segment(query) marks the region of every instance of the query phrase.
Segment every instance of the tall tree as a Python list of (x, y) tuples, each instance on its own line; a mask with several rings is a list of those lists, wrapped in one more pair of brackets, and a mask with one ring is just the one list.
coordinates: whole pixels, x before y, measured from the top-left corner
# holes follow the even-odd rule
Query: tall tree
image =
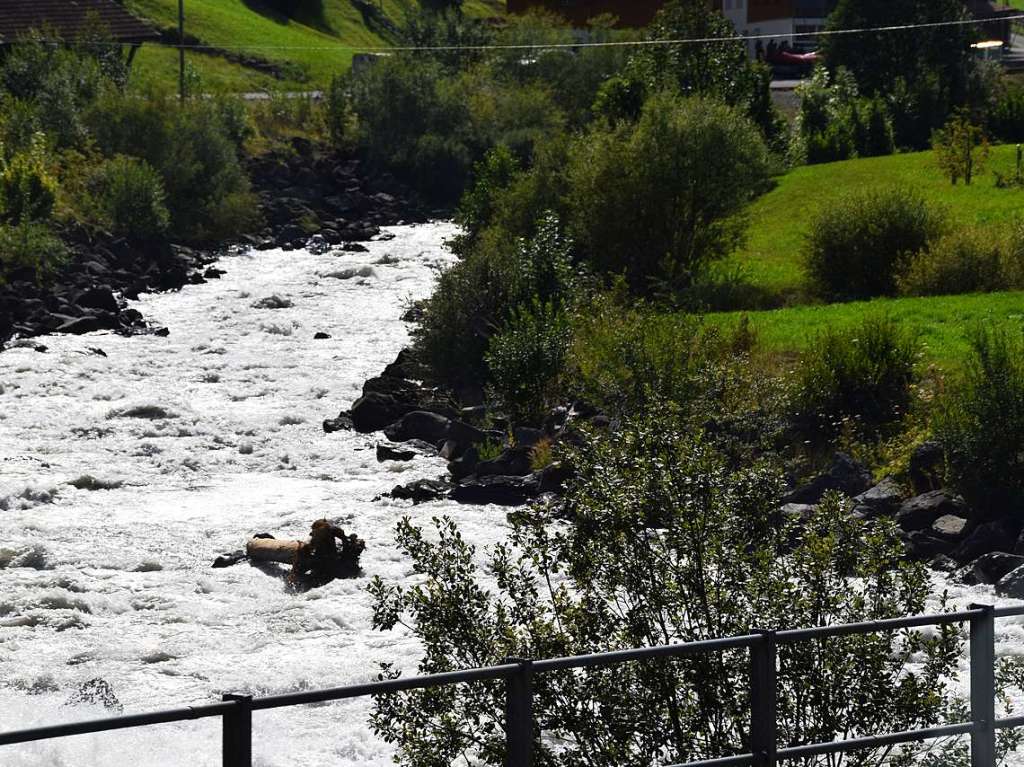
[[(971, 25), (961, 24), (828, 36), (822, 41), (825, 60), (831, 71), (843, 66), (854, 74), (862, 92), (869, 96), (879, 94), (887, 96), (893, 109), (897, 139), (900, 143), (923, 147), (927, 145), (932, 130), (942, 126), (951, 110), (966, 103), (970, 96), (971, 75), (974, 64), (969, 47), (976, 34)], [(828, 28), (832, 30), (871, 29), (965, 21), (967, 13), (961, 0), (840, 0), (829, 18)]]

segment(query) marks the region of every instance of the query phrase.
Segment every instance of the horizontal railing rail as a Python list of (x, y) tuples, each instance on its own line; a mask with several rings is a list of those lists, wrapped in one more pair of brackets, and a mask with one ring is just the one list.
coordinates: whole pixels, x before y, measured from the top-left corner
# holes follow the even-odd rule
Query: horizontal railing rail
[[(216, 717), (222, 718), (222, 764), (226, 767), (252, 767), (252, 712), (475, 682), (501, 680), (505, 682), (506, 766), (530, 767), (533, 760), (533, 677), (540, 674), (659, 659), (672, 659), (728, 650), (748, 649), (750, 654), (750, 752), (672, 766), (677, 767), (774, 767), (778, 762), (964, 735), (971, 736), (971, 767), (996, 767), (995, 731), (1024, 725), (1024, 716), (995, 718), (995, 618), (1024, 616), (1024, 607), (971, 606), (968, 610), (828, 626), (772, 631), (668, 645), (541, 660), (509, 659), (500, 665), (331, 688), (260, 697), (232, 694), (216, 703), (10, 731), (0, 733), (0, 746), (85, 734)], [(776, 699), (777, 647), (837, 637), (961, 623), (969, 623), (971, 721), (828, 742), (777, 747)]]

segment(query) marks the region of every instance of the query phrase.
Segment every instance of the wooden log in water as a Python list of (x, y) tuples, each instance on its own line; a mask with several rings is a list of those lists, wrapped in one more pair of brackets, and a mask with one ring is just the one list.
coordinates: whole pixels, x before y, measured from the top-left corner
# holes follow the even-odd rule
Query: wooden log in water
[(275, 562), (290, 564), (294, 561), (295, 555), (302, 542), (295, 540), (285, 540), (254, 538), (249, 541), (246, 546), (246, 552), (251, 561), (258, 562)]

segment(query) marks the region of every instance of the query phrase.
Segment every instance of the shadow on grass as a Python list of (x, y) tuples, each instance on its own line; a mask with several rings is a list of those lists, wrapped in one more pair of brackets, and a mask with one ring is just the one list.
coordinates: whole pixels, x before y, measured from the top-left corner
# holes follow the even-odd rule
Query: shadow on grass
[(326, 19), (323, 0), (242, 0), (243, 4), (250, 10), (262, 16), (279, 24), (285, 25), (293, 21), (301, 23), (327, 33), (335, 32)]

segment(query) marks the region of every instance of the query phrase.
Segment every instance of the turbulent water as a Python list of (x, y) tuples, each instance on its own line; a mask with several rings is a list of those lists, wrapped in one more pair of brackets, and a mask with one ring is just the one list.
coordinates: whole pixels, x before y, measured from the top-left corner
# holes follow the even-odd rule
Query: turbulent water
[[(103, 678), (128, 712), (214, 701), (226, 692), (271, 693), (371, 680), (380, 659), (414, 668), (418, 649), (406, 635), (372, 631), (366, 584), (370, 576), (405, 582), (412, 573), (392, 542), (395, 522), (406, 513), (423, 522), (442, 512), (457, 519), (471, 539), (484, 544), (503, 534), (503, 510), (438, 503), (419, 506), (374, 497), (399, 483), (444, 473), (439, 459), (405, 464), (377, 464), (373, 436), (322, 432), (321, 422), (354, 401), (365, 379), (379, 373), (409, 339), (400, 315), (408, 300), (429, 294), (437, 267), (451, 259), (441, 243), (455, 231), (446, 223), (388, 229), (395, 239), (368, 243), (369, 253), (264, 252), (226, 257), (218, 266), (228, 272), (223, 278), (177, 292), (143, 297), (136, 306), (152, 321), (169, 327), (169, 337), (100, 335), (44, 337), (47, 353), (16, 347), (0, 355), (0, 731), (109, 714), (97, 705), (64, 705), (82, 682)], [(0, 748), (0, 764), (93, 767), (220, 764), (219, 719)], [(355, 702), (256, 714), (256, 764), (390, 764), (390, 750), (374, 739), (366, 723), (367, 703)], [(267, 530), (281, 537), (304, 537), (312, 520), (326, 515), (367, 540), (363, 578), (342, 581), (296, 596), (281, 580), (245, 564), (216, 571), (209, 566), (216, 554), (240, 548), (251, 534)], [(318, 330), (331, 334), (331, 340), (312, 340)]]
[[(394, 523), (406, 513), (422, 523), (441, 513), (454, 517), (472, 542), (485, 545), (504, 535), (504, 510), (436, 503), (415, 507), (374, 497), (396, 484), (444, 472), (444, 463), (377, 464), (373, 436), (323, 433), (320, 423), (359, 396), (362, 381), (380, 371), (407, 341), (407, 327), (398, 320), (406, 301), (429, 294), (436, 268), (450, 260), (442, 241), (455, 231), (447, 224), (389, 229), (393, 239), (370, 243), (368, 253), (265, 252), (224, 258), (225, 278), (173, 293), (147, 296), (136, 304), (150, 320), (168, 327), (171, 335), (127, 338), (106, 334), (44, 338), (48, 353), (14, 347), (0, 357), (0, 731), (107, 715), (100, 705), (68, 702), (83, 682), (104, 679), (128, 712), (217, 701), (224, 692), (265, 694), (369, 681), (381, 659), (413, 670), (419, 650), (410, 636), (372, 631), (366, 581), (372, 574), (397, 583), (411, 580), (410, 566), (393, 545)], [(0, 764), (12, 767), (154, 767), (218, 765), (220, 757), (219, 720), (213, 719), (0, 748)], [(391, 750), (373, 737), (366, 723), (368, 703), (357, 701), (255, 714), (255, 763), (264, 767), (300, 764), (389, 765)], [(267, 530), (281, 537), (303, 537), (312, 519), (328, 515), (367, 540), (363, 563), (366, 576), (296, 595), (278, 578), (243, 564), (218, 571), (209, 566), (215, 555), (239, 548), (251, 534)], [(998, 622), (999, 653), (1024, 653), (1024, 620)], [(958, 589), (956, 602), (993, 601), (990, 589)], [(331, 334), (331, 340), (312, 340), (318, 330)]]

